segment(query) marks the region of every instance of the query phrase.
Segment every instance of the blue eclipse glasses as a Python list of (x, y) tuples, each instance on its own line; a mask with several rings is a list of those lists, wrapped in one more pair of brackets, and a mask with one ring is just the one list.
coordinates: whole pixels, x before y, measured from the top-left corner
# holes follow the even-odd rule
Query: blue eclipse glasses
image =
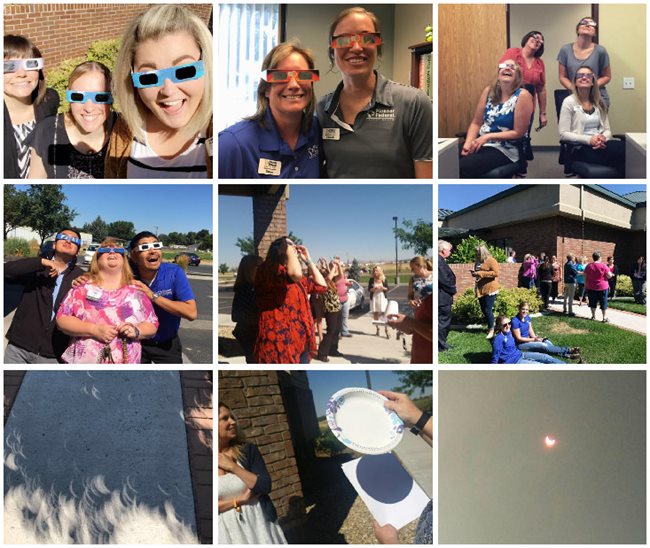
[(78, 238), (61, 233), (57, 233), (55, 240), (63, 240), (68, 241), (80, 247), (82, 243), (82, 240)]
[(188, 81), (197, 79), (204, 76), (205, 67), (203, 60), (190, 63), (158, 70), (143, 72), (132, 72), (131, 75), (134, 87), (138, 88), (161, 87), (166, 79), (168, 79), (175, 83), (182, 83)]
[(122, 255), (126, 255), (126, 251), (124, 248), (110, 247), (101, 247), (97, 249), (97, 253), (101, 255), (102, 254), (109, 253), (114, 253)]
[(89, 100), (96, 104), (113, 104), (113, 99), (111, 92), (93, 92), (85, 91), (87, 92), (68, 90), (66, 92), (66, 100), (70, 103), (85, 103)]

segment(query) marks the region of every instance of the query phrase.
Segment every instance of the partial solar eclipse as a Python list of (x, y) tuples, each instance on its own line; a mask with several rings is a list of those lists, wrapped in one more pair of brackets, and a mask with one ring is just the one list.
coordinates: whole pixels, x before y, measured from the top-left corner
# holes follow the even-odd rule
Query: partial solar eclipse
[(553, 438), (547, 435), (545, 438), (545, 445), (550, 448), (554, 447), (556, 443), (556, 439)]

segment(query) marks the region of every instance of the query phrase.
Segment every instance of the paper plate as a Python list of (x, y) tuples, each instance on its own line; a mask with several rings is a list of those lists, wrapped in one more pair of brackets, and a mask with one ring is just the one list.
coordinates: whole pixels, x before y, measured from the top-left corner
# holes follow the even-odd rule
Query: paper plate
[(345, 445), (358, 452), (366, 454), (381, 454), (389, 451), (398, 445), (402, 438), (404, 427), (403, 421), (393, 412), (384, 407), (385, 397), (374, 391), (363, 388), (345, 388), (334, 394), (328, 401), (326, 412), (326, 416), (329, 427), (337, 438)]

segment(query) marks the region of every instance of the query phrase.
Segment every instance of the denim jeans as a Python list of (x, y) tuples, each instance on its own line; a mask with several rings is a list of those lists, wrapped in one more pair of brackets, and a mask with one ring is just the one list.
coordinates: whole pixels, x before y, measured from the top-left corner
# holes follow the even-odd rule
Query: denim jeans
[(566, 362), (559, 360), (547, 354), (536, 352), (523, 352), (521, 358), (517, 362), (517, 364), (562, 364)]
[(341, 331), (341, 335), (345, 336), (349, 335), (349, 328), (348, 324), (349, 310), (350, 304), (349, 299), (342, 303), (342, 318)]
[(516, 345), (520, 351), (527, 353), (529, 351), (535, 353), (539, 352), (543, 353), (560, 355), (566, 358), (570, 352), (570, 349), (566, 347), (560, 347), (552, 344), (548, 339), (544, 341), (534, 342), (527, 342)]
[(481, 310), (486, 320), (488, 325), (488, 329), (492, 330), (494, 326), (494, 314), (493, 312), (494, 306), (497, 296), (496, 294), (492, 295), (487, 295), (479, 298), (479, 302)]

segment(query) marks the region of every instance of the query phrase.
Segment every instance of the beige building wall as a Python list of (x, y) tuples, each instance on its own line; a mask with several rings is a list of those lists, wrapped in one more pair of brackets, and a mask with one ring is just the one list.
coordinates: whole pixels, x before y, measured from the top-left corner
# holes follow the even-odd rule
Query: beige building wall
[(580, 217), (584, 214), (586, 219), (596, 222), (627, 229), (632, 228), (632, 216), (634, 209), (592, 191), (587, 186), (577, 185), (560, 185), (560, 212), (567, 214)]
[(393, 56), (394, 60), (393, 80), (405, 84), (410, 84), (410, 71), (411, 57), (409, 46), (426, 41), (424, 28), (432, 23), (433, 15), (433, 4), (408, 4), (395, 6), (395, 20)]
[[(607, 87), (611, 100), (610, 122), (613, 133), (646, 132), (646, 4), (602, 4), (599, 9), (600, 35), (600, 42), (609, 52), (613, 79)], [(623, 77), (635, 77), (635, 90), (623, 90)]]

